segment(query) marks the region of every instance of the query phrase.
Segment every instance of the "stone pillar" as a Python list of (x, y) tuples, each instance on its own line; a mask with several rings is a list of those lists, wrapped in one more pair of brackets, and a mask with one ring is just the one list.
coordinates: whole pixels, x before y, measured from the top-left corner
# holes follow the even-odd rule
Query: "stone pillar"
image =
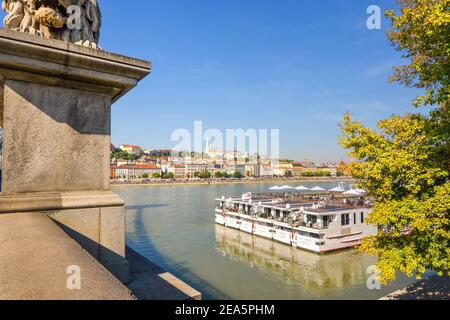
[(2, 187), (0, 197), (0, 213), (33, 212), (47, 212), (71, 236), (115, 275), (124, 282), (128, 281), (129, 272), (125, 254), (125, 203), (111, 191), (109, 181), (109, 165), (111, 121), (111, 105), (132, 88), (151, 71), (151, 63), (56, 40), (52, 40), (0, 28), (0, 125), (3, 129), (3, 162)]

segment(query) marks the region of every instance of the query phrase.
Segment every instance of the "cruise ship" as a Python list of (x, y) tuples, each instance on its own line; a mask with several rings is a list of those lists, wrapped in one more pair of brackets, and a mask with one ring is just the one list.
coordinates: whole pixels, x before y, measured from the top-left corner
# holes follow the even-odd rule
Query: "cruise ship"
[(240, 197), (224, 197), (216, 199), (219, 203), (215, 210), (215, 223), (257, 236), (273, 240), (287, 245), (317, 253), (324, 253), (358, 246), (365, 237), (377, 234), (378, 228), (365, 222), (372, 209), (372, 201), (362, 193), (350, 189), (351, 192), (341, 193), (324, 192), (319, 194), (268, 193), (264, 194), (245, 193)]

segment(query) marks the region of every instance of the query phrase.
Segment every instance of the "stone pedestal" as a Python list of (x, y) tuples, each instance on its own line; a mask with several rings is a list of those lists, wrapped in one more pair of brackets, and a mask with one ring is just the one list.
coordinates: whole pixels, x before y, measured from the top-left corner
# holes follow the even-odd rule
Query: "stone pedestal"
[(0, 33), (0, 125), (3, 129), (3, 160), (2, 187), (0, 197), (0, 213), (31, 212), (48, 212), (60, 226), (115, 275), (126, 283), (128, 275), (127, 264), (125, 258), (125, 203), (109, 189), (109, 164), (111, 120), (111, 104), (131, 89), (150, 72), (151, 63), (55, 40), (50, 40), (1, 28)]

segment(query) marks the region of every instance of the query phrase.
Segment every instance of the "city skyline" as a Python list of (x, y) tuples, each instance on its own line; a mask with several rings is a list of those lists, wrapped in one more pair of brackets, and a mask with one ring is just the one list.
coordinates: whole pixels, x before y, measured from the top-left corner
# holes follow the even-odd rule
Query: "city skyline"
[[(194, 151), (182, 150), (175, 149), (169, 148), (153, 148), (145, 146), (135, 144), (131, 143), (123, 143), (115, 145), (116, 144), (111, 143), (111, 149), (121, 149), (121, 147), (134, 148), (142, 150), (139, 152), (143, 155), (148, 155), (152, 152), (171, 152), (173, 157), (173, 153), (177, 153), (176, 157), (190, 157), (185, 153), (195, 153), (197, 156), (201, 154)], [(252, 159), (260, 155), (256, 153), (241, 152), (237, 150), (215, 149), (208, 148), (208, 144), (206, 143), (202, 152), (206, 159), (208, 155), (214, 155), (216, 156), (221, 155), (230, 157), (230, 154), (237, 154), (241, 160), (242, 157), (248, 156), (252, 158)], [(269, 156), (263, 156), (264, 159), (271, 160), (278, 160), (296, 162), (301, 162), (310, 161), (314, 163), (324, 164), (325, 163), (333, 163), (346, 162), (346, 159), (341, 159), (337, 161), (332, 160), (316, 161), (312, 161), (312, 159), (306, 158), (302, 159), (296, 158), (290, 158), (281, 154), (278, 158), (273, 158)], [(183, 153), (183, 156), (178, 155)]]

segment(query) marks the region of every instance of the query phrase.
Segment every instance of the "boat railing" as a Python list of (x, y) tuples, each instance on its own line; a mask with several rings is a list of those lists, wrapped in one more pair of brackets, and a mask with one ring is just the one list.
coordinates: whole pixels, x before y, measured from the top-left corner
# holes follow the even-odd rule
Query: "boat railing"
[(318, 230), (325, 230), (329, 228), (329, 225), (322, 222), (315, 222), (317, 223), (300, 221), (296, 218), (295, 220), (290, 217), (286, 218), (281, 217), (275, 218), (266, 214), (262, 213), (256, 214), (251, 214), (242, 210), (238, 210), (231, 208), (225, 210), (229, 211), (228, 212), (241, 214), (247, 216), (251, 218), (258, 218), (270, 220), (273, 222), (285, 223), (292, 227), (304, 227), (313, 229)]
[(309, 203), (316, 204), (319, 208), (323, 207), (332, 206), (336, 206), (340, 207), (344, 209), (349, 209), (357, 207), (365, 207), (369, 208), (373, 206), (372, 203), (372, 199), (363, 196), (355, 198), (356, 197), (348, 197), (341, 195), (335, 195), (330, 193), (308, 194), (303, 194), (287, 193), (282, 195), (275, 193), (264, 193), (260, 194), (254, 194), (255, 199), (264, 200), (281, 199), (283, 203), (287, 202), (292, 203)]

